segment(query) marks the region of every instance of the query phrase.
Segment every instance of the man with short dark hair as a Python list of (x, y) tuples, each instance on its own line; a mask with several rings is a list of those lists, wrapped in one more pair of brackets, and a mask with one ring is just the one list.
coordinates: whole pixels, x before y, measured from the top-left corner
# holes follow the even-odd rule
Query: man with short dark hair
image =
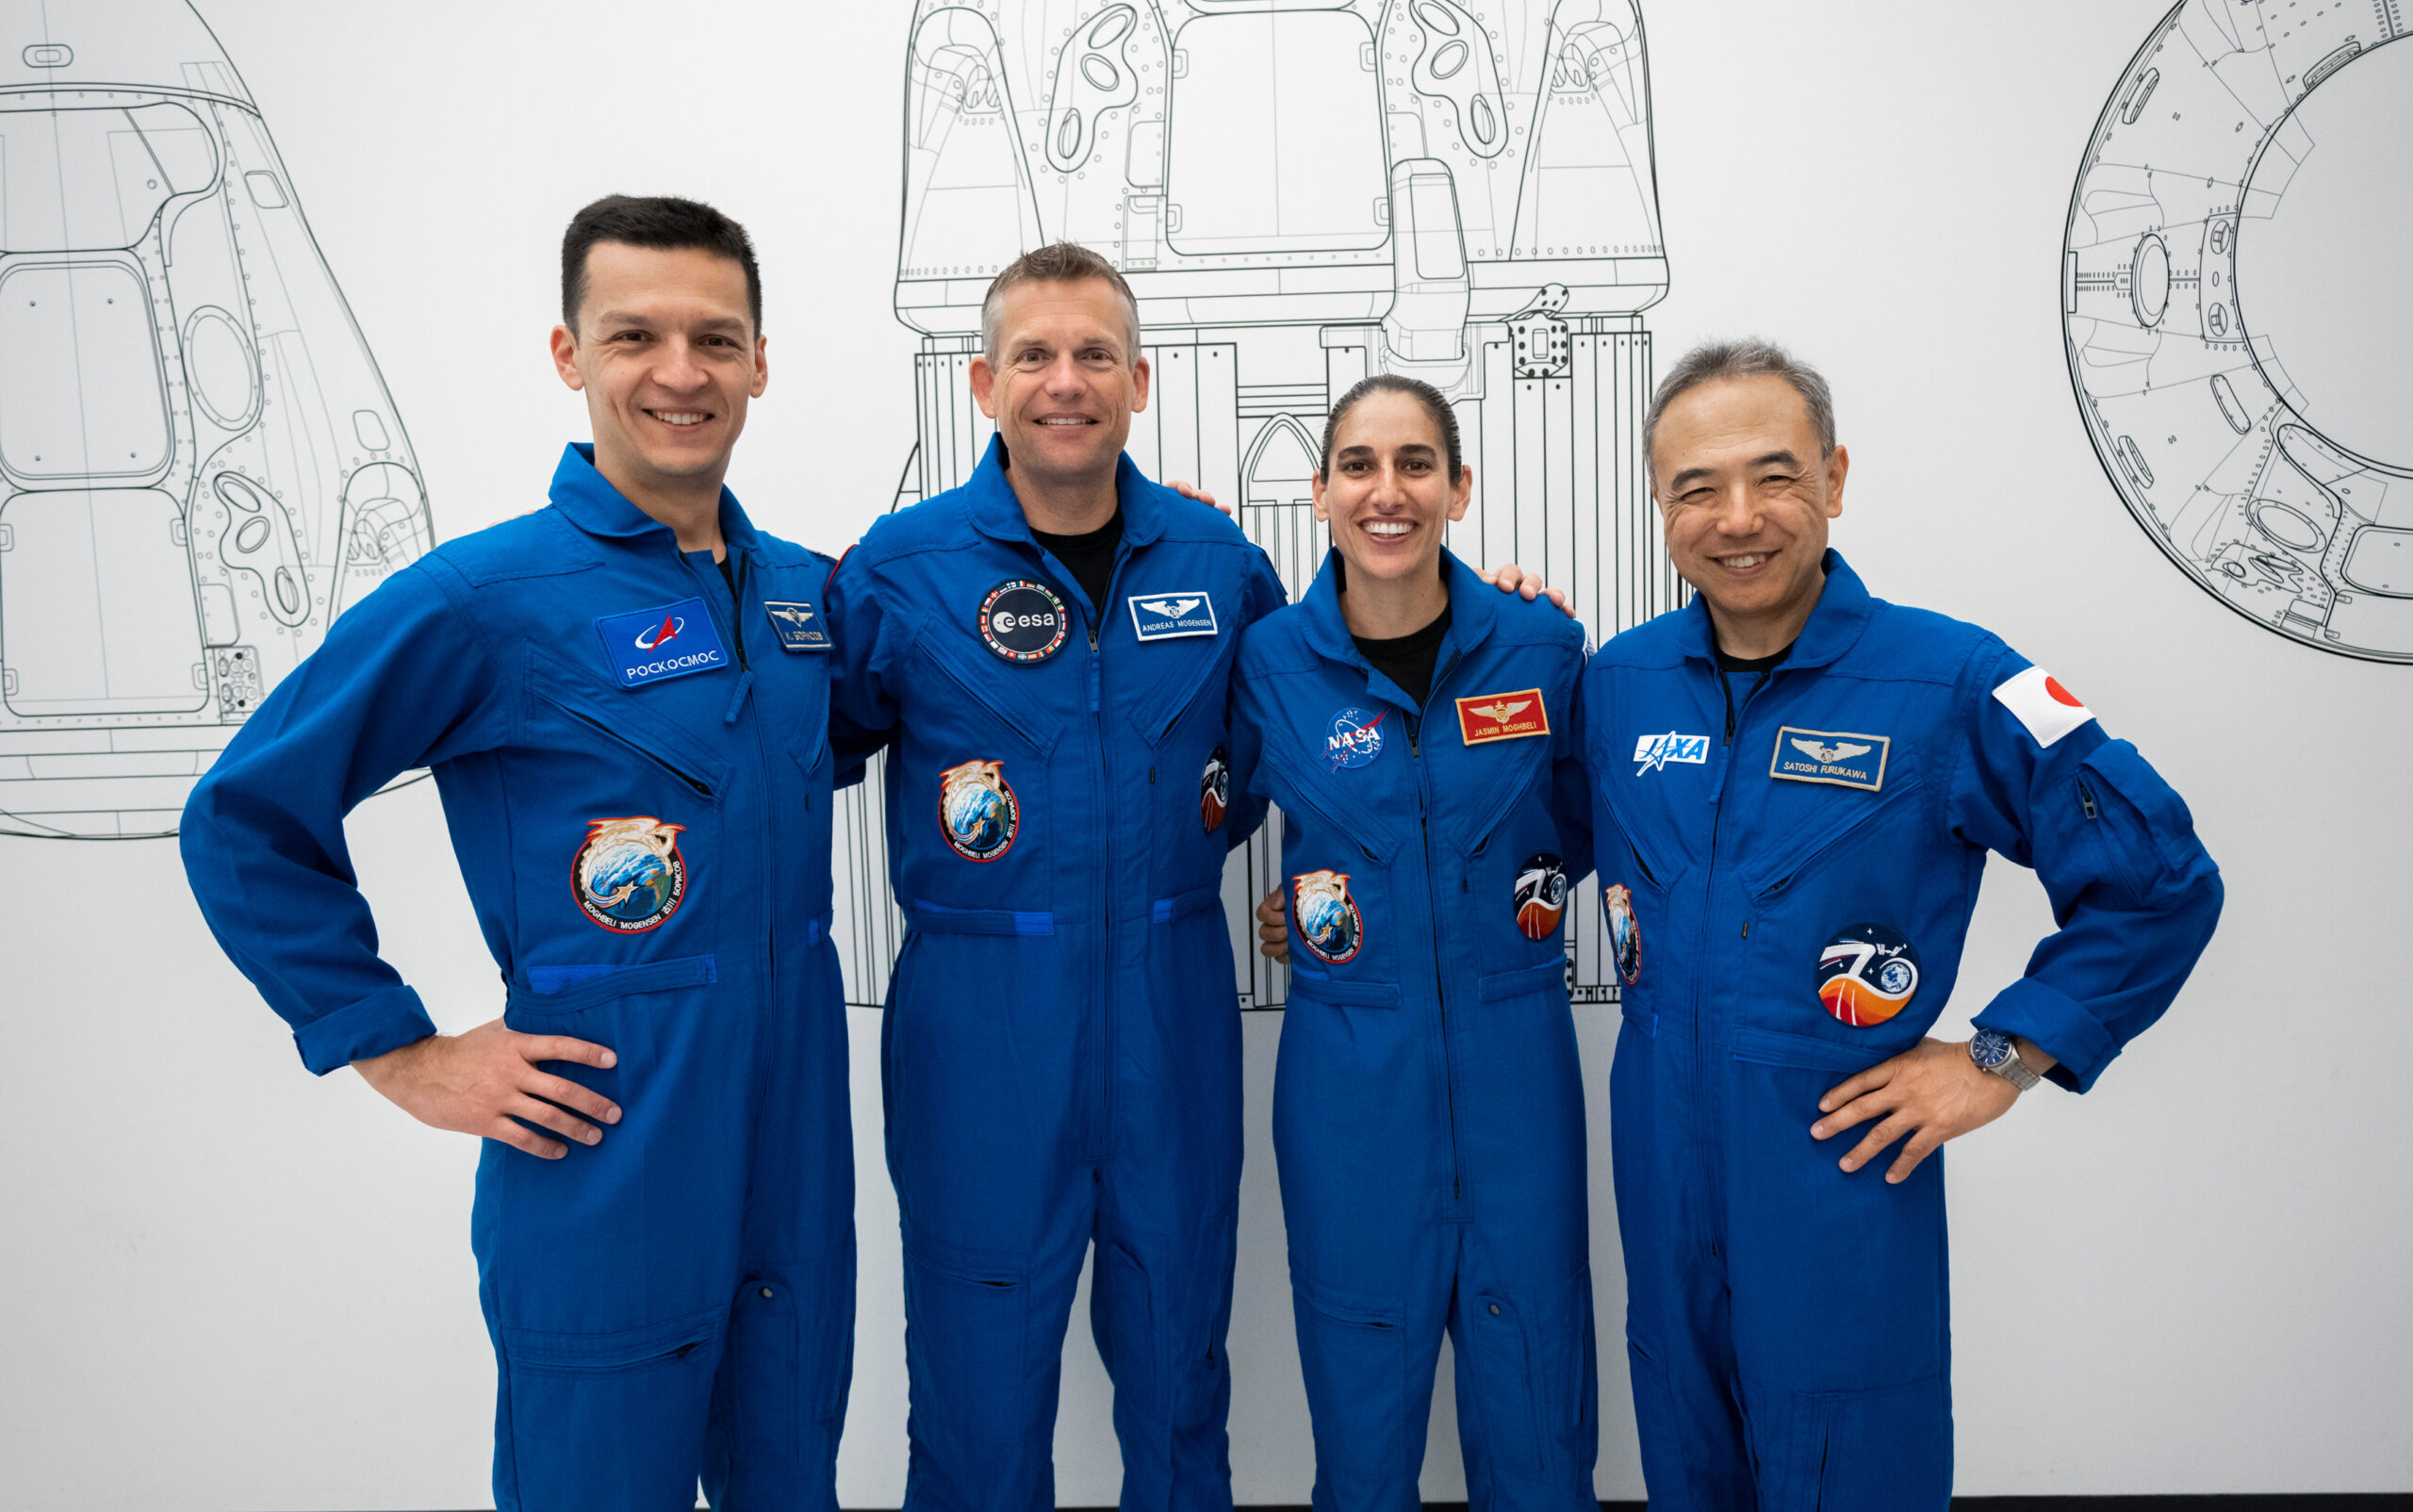
[[(1609, 1084), (1615, 1179), (1627, 1274), (1630, 1365), (1650, 1505), (1692, 1512), (1944, 1509), (1951, 1492), (1949, 1319), (1941, 1144), (1998, 1118), (2043, 1077), (2080, 1093), (2171, 1004), (2211, 935), (2223, 891), (2184, 804), (2130, 744), (2112, 739), (2065, 687), (1978, 627), (1877, 600), (1826, 541), (1848, 472), (1825, 381), (1778, 348), (1749, 341), (1698, 349), (1667, 373), (1646, 418), (1646, 447), (1670, 554), (1695, 601), (1617, 637), (1594, 655), (1585, 682), (1598, 859), (1621, 974), (1624, 1021)], [(2036, 869), (2060, 926), (1979, 1013), (1967, 1044), (1926, 1037), (1951, 994), (1987, 851)], [(1903, 1141), (1881, 1182), (1863, 1168)], [(1867, 1125), (1847, 1154), (1820, 1142)]]
[[(854, 1266), (846, 1043), (829, 920), (829, 637), (819, 616), (829, 560), (756, 531), (722, 483), (749, 404), (767, 385), (759, 272), (744, 229), (691, 200), (611, 197), (580, 210), (563, 240), (563, 321), (550, 339), (560, 377), (585, 397), (595, 441), (565, 450), (545, 508), (446, 544), (356, 604), (253, 717), (189, 800), (182, 846), (202, 910), (224, 947), (292, 1028), (305, 1066), (320, 1074), (346, 1065), (423, 1123), (484, 1137), (471, 1236), (500, 1375), (494, 1487), (498, 1508), (570, 1512), (691, 1507), (699, 1474), (714, 1506), (830, 1508), (851, 1350)], [(466, 884), (507, 989), (502, 1017), (458, 1035), (439, 1035), (416, 993), (377, 955), (375, 928), (346, 857), (343, 815), (395, 773), (433, 766)]]

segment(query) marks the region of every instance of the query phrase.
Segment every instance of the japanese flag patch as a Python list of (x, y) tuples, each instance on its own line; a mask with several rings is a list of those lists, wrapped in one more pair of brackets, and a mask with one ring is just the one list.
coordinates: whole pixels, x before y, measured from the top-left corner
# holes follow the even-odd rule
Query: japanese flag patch
[(2042, 748), (2048, 748), (2094, 717), (2090, 709), (2041, 667), (2030, 666), (1995, 687), (1992, 696), (2018, 719)]

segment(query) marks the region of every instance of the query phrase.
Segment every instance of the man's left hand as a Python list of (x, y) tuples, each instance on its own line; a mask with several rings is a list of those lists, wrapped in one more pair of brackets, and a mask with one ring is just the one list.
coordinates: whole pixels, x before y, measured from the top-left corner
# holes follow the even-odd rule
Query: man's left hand
[(1518, 592), (1525, 600), (1532, 600), (1546, 593), (1552, 603), (1564, 613), (1574, 617), (1564, 588), (1546, 587), (1540, 575), (1527, 572), (1515, 563), (1508, 563), (1494, 568), (1478, 571), (1478, 577), (1504, 592)]
[(1855, 1172), (1906, 1135), (1911, 1136), (1886, 1175), (1887, 1183), (1898, 1183), (1942, 1143), (1993, 1122), (2011, 1108), (2020, 1093), (2008, 1080), (1977, 1068), (1964, 1044), (1926, 1038), (1913, 1047), (1835, 1086), (1819, 1100), (1820, 1120), (1811, 1126), (1814, 1139), (1823, 1140), (1873, 1119), (1881, 1119), (1839, 1163), (1846, 1173)]

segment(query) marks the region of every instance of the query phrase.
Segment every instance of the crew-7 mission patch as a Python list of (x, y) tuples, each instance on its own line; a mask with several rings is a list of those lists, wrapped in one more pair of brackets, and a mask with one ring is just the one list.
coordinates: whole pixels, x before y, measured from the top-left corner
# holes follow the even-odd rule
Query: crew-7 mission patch
[(1455, 703), (1463, 743), (1469, 746), (1502, 740), (1545, 736), (1551, 732), (1544, 698), (1538, 687), (1519, 691), (1456, 698)]
[(1220, 632), (1211, 598), (1202, 590), (1131, 595), (1127, 600), (1137, 639), (1142, 642), (1193, 636), (1214, 636)]
[(793, 653), (826, 651), (831, 643), (814, 606), (809, 601), (764, 600), (763, 606), (782, 650)]
[(1889, 736), (1814, 731), (1784, 727), (1778, 731), (1770, 769), (1770, 777), (1857, 787), (1872, 792), (1880, 791), (1890, 747)]

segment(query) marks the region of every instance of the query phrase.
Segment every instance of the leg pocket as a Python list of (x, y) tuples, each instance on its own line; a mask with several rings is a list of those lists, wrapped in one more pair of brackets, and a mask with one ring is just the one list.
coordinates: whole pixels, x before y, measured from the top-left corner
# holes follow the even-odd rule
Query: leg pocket
[(1664, 1350), (1627, 1337), (1630, 1377), (1640, 1458), (1648, 1493), (1654, 1487), (1659, 1497), (1673, 1503), (1683, 1486), (1682, 1448)]
[[(1412, 1490), (1419, 1466), (1403, 1464), (1402, 1445), (1409, 1411), (1403, 1305), (1396, 1300), (1360, 1297), (1314, 1287), (1293, 1278), (1294, 1312), (1317, 1462), (1318, 1505), (1369, 1504), (1386, 1487), (1403, 1477)], [(1412, 1405), (1420, 1429), (1427, 1412), (1425, 1403)]]
[(501, 1405), (497, 1452), (497, 1505), (520, 1512), (690, 1504), (703, 1458), (705, 1426), (721, 1340), (718, 1318), (701, 1318), (618, 1335), (579, 1336), (503, 1329), (500, 1342)]
[(1474, 1427), (1486, 1440), (1469, 1459), (1482, 1457), (1495, 1472), (1513, 1482), (1589, 1487), (1590, 1466), (1597, 1455), (1597, 1385), (1587, 1272), (1548, 1287), (1480, 1290), (1467, 1294), (1460, 1358), (1461, 1434)]
[(910, 1405), (909, 1430), (918, 1465), (928, 1460), (947, 1482), (972, 1487), (1020, 1456), (1026, 1414), (1025, 1345), (1028, 1309), (1028, 1278), (1016, 1269), (964, 1263), (960, 1257), (926, 1253), (909, 1238), (904, 1251)]
[(1814, 1498), (1800, 1504), (1825, 1512), (1941, 1512), (1949, 1505), (1954, 1465), (1948, 1379), (1939, 1374), (1896, 1387), (1844, 1393), (1807, 1393), (1806, 1413), (1815, 1422)]

